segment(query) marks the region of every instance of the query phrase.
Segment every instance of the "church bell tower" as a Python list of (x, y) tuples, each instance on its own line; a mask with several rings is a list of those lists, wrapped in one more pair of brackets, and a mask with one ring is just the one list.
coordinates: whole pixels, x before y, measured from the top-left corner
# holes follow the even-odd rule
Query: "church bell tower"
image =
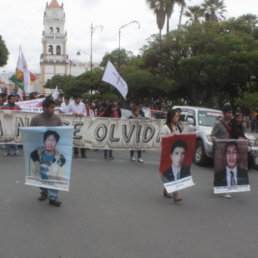
[(63, 3), (61, 6), (56, 0), (52, 0), (50, 4), (46, 3), (46, 8), (44, 14), (44, 30), (42, 36), (43, 54), (42, 52), (40, 60), (41, 74), (41, 92), (44, 93), (45, 91), (44, 86), (48, 79), (50, 79), (55, 75), (68, 75), (68, 57), (66, 53), (67, 34), (64, 27), (65, 25), (65, 15), (63, 7)]

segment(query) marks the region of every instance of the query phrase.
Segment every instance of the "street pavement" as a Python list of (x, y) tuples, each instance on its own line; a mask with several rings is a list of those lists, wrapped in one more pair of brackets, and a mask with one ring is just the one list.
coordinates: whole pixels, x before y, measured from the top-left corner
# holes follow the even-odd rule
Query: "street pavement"
[(62, 207), (58, 208), (49, 205), (47, 201), (41, 202), (37, 200), (39, 193), (38, 188), (24, 185), (25, 172), (24, 157), (4, 156), (0, 155), (1, 174), (0, 200), (1, 204), (0, 221), (0, 258), (93, 258), (98, 257), (109, 258), (156, 258), (160, 257), (187, 258), (191, 257), (202, 258), (258, 258), (258, 228), (257, 224), (258, 212), (258, 171), (253, 170), (249, 173), (252, 191), (247, 193), (236, 193), (231, 200), (212, 194), (213, 169), (211, 165), (204, 167), (192, 166), (192, 173), (196, 185), (180, 192), (183, 202), (175, 203), (170, 199), (163, 198), (161, 181), (158, 172), (160, 153), (156, 151), (148, 151), (143, 154), (144, 164), (129, 161), (129, 151), (114, 151), (115, 161), (104, 160), (102, 151), (87, 151), (88, 159), (73, 159), (70, 192), (60, 192), (60, 199), (63, 203)]

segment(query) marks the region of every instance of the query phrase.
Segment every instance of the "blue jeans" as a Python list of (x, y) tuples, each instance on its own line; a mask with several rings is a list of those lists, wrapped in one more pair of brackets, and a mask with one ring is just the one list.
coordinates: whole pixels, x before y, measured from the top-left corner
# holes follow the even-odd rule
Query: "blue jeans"
[(57, 190), (44, 188), (40, 188), (40, 191), (41, 195), (48, 195), (50, 200), (56, 200), (58, 199), (58, 195), (59, 191)]
[(19, 153), (18, 146), (17, 144), (5, 144), (5, 151), (7, 154), (11, 154), (10, 153), (13, 146), (14, 152), (15, 154)]
[(112, 150), (104, 150), (104, 156), (112, 156)]

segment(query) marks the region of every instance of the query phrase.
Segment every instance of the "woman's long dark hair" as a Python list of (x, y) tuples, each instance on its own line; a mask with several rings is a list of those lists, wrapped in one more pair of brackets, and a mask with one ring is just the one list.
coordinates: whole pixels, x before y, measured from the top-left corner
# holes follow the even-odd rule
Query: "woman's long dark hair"
[[(172, 133), (173, 131), (172, 127), (171, 125), (172, 121), (175, 116), (177, 112), (177, 110), (175, 109), (171, 109), (173, 110), (169, 110), (167, 114), (167, 116), (166, 123), (165, 123), (169, 128), (171, 131)], [(182, 131), (179, 125), (177, 125), (179, 129), (180, 133)]]
[(110, 105), (109, 103), (104, 112), (103, 118), (104, 117), (112, 117), (113, 116), (113, 112), (112, 107), (113, 109), (114, 105), (112, 102)]

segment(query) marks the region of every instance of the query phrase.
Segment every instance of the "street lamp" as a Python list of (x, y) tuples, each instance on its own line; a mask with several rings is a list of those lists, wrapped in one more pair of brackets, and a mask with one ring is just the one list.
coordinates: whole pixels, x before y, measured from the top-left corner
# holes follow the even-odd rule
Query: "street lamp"
[[(78, 56), (82, 55), (80, 54), (82, 53), (90, 57), (90, 55), (86, 52), (80, 49), (79, 48), (76, 54)], [(85, 71), (87, 71), (88, 67), (86, 64)], [(87, 63), (87, 62), (86, 61), (86, 63)]]
[(101, 30), (101, 31), (105, 28), (101, 25), (93, 26), (93, 25), (92, 23), (90, 28), (91, 36), (91, 44), (90, 57), (91, 69), (92, 71), (93, 63), (93, 59), (92, 55), (93, 49), (92, 51), (93, 45), (93, 34), (99, 27)]
[(119, 56), (118, 65), (120, 70), (120, 48), (121, 34), (121, 29), (122, 29), (129, 25), (134, 23), (138, 24), (138, 28), (140, 29), (140, 23), (137, 21), (132, 21), (124, 25), (119, 28)]

